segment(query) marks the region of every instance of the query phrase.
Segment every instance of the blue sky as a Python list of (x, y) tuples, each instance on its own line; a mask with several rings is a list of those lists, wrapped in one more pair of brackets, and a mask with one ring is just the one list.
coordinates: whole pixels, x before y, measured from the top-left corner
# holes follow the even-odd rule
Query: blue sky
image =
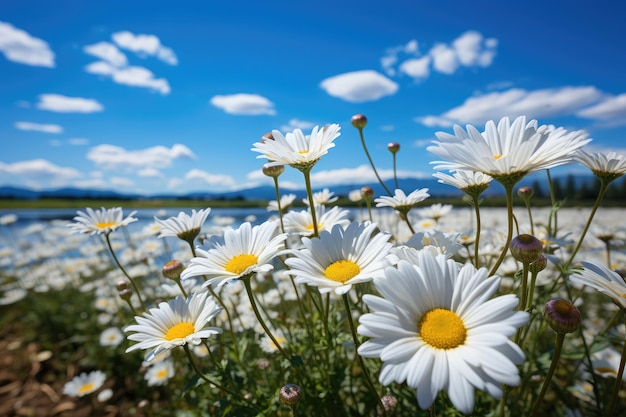
[[(615, 1), (456, 2), (378, 1), (230, 1), (226, 2), (58, 1), (3, 0), (0, 10), (0, 134), (3, 149), (0, 155), (0, 184), (45, 189), (71, 186), (147, 194), (234, 190), (273, 182), (260, 172), (265, 161), (249, 150), (265, 133), (275, 129), (287, 132), (299, 127), (306, 133), (315, 125), (337, 123), (343, 126), (335, 147), (312, 170), (314, 189), (338, 183), (376, 181), (350, 117), (360, 112), (368, 117), (364, 139), (383, 178), (392, 176), (392, 159), (386, 144), (392, 141), (402, 145), (396, 161), (402, 177), (431, 177), (433, 156), (425, 150), (437, 131), (452, 131), (452, 124), (484, 126), (486, 120), (525, 115), (542, 123), (587, 130), (594, 139), (587, 150), (626, 152), (626, 3)], [(280, 180), (283, 187), (302, 187), (301, 173), (288, 167)], [(566, 169), (579, 172), (583, 168), (573, 165)]]

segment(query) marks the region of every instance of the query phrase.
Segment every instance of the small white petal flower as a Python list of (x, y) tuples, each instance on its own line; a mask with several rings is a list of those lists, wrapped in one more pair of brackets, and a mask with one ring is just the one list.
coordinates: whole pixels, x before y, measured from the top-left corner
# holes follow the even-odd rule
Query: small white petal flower
[[(314, 206), (329, 204), (338, 200), (337, 196), (327, 188), (323, 189), (323, 190), (313, 193)], [(304, 198), (302, 201), (308, 206), (310, 206), (308, 198)]]
[(474, 193), (475, 190), (481, 193), (486, 189), (487, 189), (493, 178), (488, 175), (478, 171), (458, 170), (451, 175), (440, 172), (434, 173), (433, 176), (438, 178), (438, 182), (452, 186), (462, 191)]
[(335, 225), (330, 232), (326, 231), (321, 232), (319, 238), (302, 238), (303, 249), (291, 252), (295, 256), (284, 261), (291, 269), (285, 273), (295, 276), (295, 282), (318, 287), (321, 294), (332, 291), (340, 295), (349, 291), (354, 284), (369, 281), (378, 276), (382, 275), (385, 259), (393, 245), (388, 242), (390, 235), (382, 232), (377, 233), (378, 225), (371, 223), (363, 224), (353, 222), (345, 229), (339, 225)]
[(126, 352), (142, 349), (151, 349), (144, 360), (149, 361), (162, 352), (184, 344), (199, 345), (202, 339), (206, 339), (212, 335), (222, 333), (222, 329), (215, 327), (207, 327), (208, 322), (214, 318), (223, 309), (217, 305), (212, 297), (204, 293), (195, 294), (186, 299), (179, 297), (159, 304), (157, 308), (152, 308), (142, 316), (134, 316), (137, 324), (128, 326), (124, 331), (129, 332), (136, 332), (126, 337), (130, 340), (138, 342), (127, 349)]
[[(286, 214), (283, 219), (286, 233), (296, 233), (302, 236), (311, 236), (314, 232), (314, 228), (312, 215), (310, 209), (298, 211), (292, 211)], [(340, 225), (345, 228), (350, 223), (348, 210), (342, 209), (337, 206), (327, 210), (325, 206), (316, 206), (315, 210), (317, 220), (318, 232), (324, 230), (330, 230), (336, 225)]]
[(339, 131), (341, 127), (337, 124), (332, 124), (324, 127), (315, 126), (310, 135), (304, 135), (301, 129), (297, 129), (284, 135), (278, 130), (272, 130), (273, 140), (265, 138), (261, 141), (254, 144), (252, 151), (262, 153), (256, 158), (266, 158), (272, 162), (268, 163), (278, 165), (282, 164), (289, 165), (300, 170), (305, 169), (309, 169), (323, 156), (328, 153), (329, 149), (336, 145), (332, 142), (340, 135)]
[(454, 261), (429, 250), (419, 251), (418, 266), (402, 260), (394, 267), (385, 268), (385, 277), (373, 281), (382, 297), (366, 294), (363, 299), (372, 311), (360, 317), (360, 324), (357, 330), (361, 335), (371, 338), (359, 347), (358, 352), (361, 356), (380, 359), (384, 362), (379, 377), (381, 384), (404, 383), (416, 389), (418, 404), (424, 409), (430, 407), (441, 390), (445, 390), (453, 405), (463, 413), (471, 413), (474, 407), (474, 389), (484, 390), (494, 397), (502, 396), (502, 384), (516, 386), (521, 382), (517, 366), (523, 362), (524, 355), (520, 348), (509, 339), (529, 318), (528, 313), (516, 311), (519, 299), (511, 294), (490, 299), (499, 288), (500, 278), (496, 276), (488, 277), (486, 268), (476, 270), (470, 263), (462, 267)]
[(231, 280), (236, 279), (255, 273), (269, 271), (273, 269), (272, 261), (284, 247), (284, 241), (288, 234), (277, 234), (278, 223), (274, 221), (267, 221), (260, 225), (253, 227), (247, 222), (243, 223), (238, 229), (227, 229), (223, 236), (214, 236), (210, 239), (205, 241), (203, 246), (198, 247), (196, 251), (198, 256), (191, 259), (190, 265), (181, 273), (181, 279), (198, 276), (204, 276), (208, 278), (204, 285), (210, 285), (219, 288)]
[(604, 178), (609, 178), (611, 181), (622, 176), (626, 173), (626, 157), (615, 152), (601, 153), (591, 153), (580, 149), (575, 156), (576, 161), (577, 161), (591, 170), (596, 176)]
[(148, 386), (158, 386), (165, 385), (174, 375), (174, 363), (170, 360), (165, 360), (156, 363), (148, 368), (144, 376)]
[[(281, 195), (280, 200), (280, 210), (285, 213), (291, 206), (297, 197), (296, 194), (290, 193), (291, 194)], [(272, 200), (268, 202), (267, 211), (279, 211), (278, 202), (277, 200)]]
[(77, 212), (78, 216), (74, 217), (75, 222), (67, 226), (75, 233), (106, 234), (110, 233), (120, 227), (126, 226), (132, 222), (139, 220), (133, 216), (137, 211), (133, 211), (125, 218), (123, 218), (122, 207), (108, 209), (102, 208), (96, 211), (90, 208), (86, 209), (87, 213), (80, 211)]
[(104, 330), (100, 335), (100, 346), (108, 346), (113, 347), (117, 346), (124, 340), (124, 336), (122, 332), (119, 328), (115, 327), (111, 327)]
[(81, 397), (91, 393), (101, 388), (104, 383), (106, 376), (102, 371), (93, 371), (89, 373), (84, 372), (75, 377), (64, 385), (63, 392), (65, 394), (74, 397)]
[(402, 189), (395, 189), (393, 197), (387, 196), (382, 196), (375, 199), (376, 207), (391, 207), (399, 211), (407, 211), (420, 202), (431, 196), (428, 193), (428, 188), (424, 188), (413, 191), (407, 196)]
[(589, 262), (581, 262), (583, 269), (577, 270), (570, 276), (569, 280), (574, 283), (586, 285), (593, 288), (602, 293), (612, 298), (614, 302), (618, 304), (622, 309), (626, 309), (626, 281), (622, 276), (603, 265), (599, 265)]
[(197, 211), (193, 208), (191, 216), (184, 212), (180, 211), (176, 217), (171, 217), (165, 220), (154, 217), (156, 223), (161, 226), (160, 232), (158, 237), (161, 238), (169, 236), (174, 236), (186, 241), (192, 241), (200, 232), (212, 208), (207, 208), (202, 210)]

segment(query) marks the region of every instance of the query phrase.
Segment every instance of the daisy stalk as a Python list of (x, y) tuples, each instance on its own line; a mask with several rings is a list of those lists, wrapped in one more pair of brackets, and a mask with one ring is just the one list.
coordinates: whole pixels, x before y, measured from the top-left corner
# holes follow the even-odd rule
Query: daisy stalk
[[(128, 279), (133, 287), (134, 291), (135, 292), (143, 310), (146, 311), (146, 306), (141, 296), (139, 287), (135, 280), (130, 276), (126, 270), (119, 261), (112, 246), (109, 236), (110, 232), (108, 233), (104, 233), (105, 241), (114, 261), (117, 266)], [(130, 305), (130, 300), (128, 300), (128, 301)]]
[[(626, 365), (626, 340), (624, 340), (624, 347), (623, 345), (618, 371), (616, 377), (615, 383), (609, 404), (607, 411), (607, 416), (609, 417), (613, 416), (614, 410), (618, 400), (619, 396), (620, 389), (623, 381), (622, 380), (624, 374), (624, 370)], [(624, 315), (625, 319), (625, 325), (626, 323), (626, 315)], [(624, 312), (623, 308), (621, 312)]]
[(363, 129), (367, 123), (367, 118), (362, 114), (357, 114), (352, 117), (351, 122), (354, 127), (358, 130), (362, 146), (364, 150), (370, 164), (378, 181), (384, 189), (389, 196), (393, 195), (392, 193), (382, 180), (379, 175), (377, 171), (374, 163), (368, 151), (364, 138)]

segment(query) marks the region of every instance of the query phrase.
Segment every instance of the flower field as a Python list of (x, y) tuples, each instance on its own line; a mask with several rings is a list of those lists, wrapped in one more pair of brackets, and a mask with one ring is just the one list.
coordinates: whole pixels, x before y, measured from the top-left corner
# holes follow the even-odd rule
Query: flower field
[[(136, 213), (120, 208), (78, 208), (75, 218), (15, 229), (16, 215), (0, 216), (2, 266), (0, 270), (0, 415), (17, 416), (506, 416), (618, 416), (626, 413), (626, 387), (623, 383), (626, 358), (626, 222), (623, 208), (602, 207), (605, 190), (626, 172), (624, 155), (587, 152), (590, 140), (584, 132), (546, 126), (521, 118), (488, 122), (483, 129), (454, 127), (454, 133), (442, 133), (428, 150), (441, 160), (433, 162), (438, 180), (466, 193), (466, 207), (429, 203), (429, 191), (392, 189), (381, 182), (387, 195), (375, 195), (368, 186), (350, 193), (358, 208), (344, 209), (328, 189), (315, 192), (309, 176), (319, 158), (330, 158), (341, 129), (338, 124), (314, 129), (309, 133), (272, 131), (251, 148), (267, 161), (262, 171), (274, 180), (277, 199), (267, 204), (268, 220), (251, 217), (240, 221), (215, 215), (210, 208), (180, 211), (176, 216), (158, 217), (138, 229)], [(551, 188), (550, 168), (576, 163), (591, 171), (601, 185), (594, 206), (584, 208), (553, 196), (550, 207), (534, 207), (532, 188), (522, 184), (527, 174), (545, 171), (545, 189)], [(300, 170), (307, 193), (304, 210), (293, 206), (295, 196), (282, 191), (279, 178), (286, 168)], [(482, 194), (495, 180), (505, 188), (507, 207), (482, 208)], [(351, 120), (374, 172), (378, 176), (365, 142), (366, 116), (356, 115)], [(401, 150), (399, 144), (389, 143), (391, 157)]]

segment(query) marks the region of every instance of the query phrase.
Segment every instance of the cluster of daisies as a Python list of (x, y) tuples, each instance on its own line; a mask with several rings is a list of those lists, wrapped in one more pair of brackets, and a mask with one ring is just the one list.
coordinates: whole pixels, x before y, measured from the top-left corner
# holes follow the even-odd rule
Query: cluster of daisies
[[(372, 283), (375, 290), (361, 298), (369, 312), (358, 317), (358, 332), (366, 341), (356, 347), (359, 356), (381, 360), (378, 382), (385, 386), (404, 383), (415, 390), (418, 405), (427, 410), (443, 390), (453, 406), (465, 414), (474, 410), (474, 390), (480, 390), (501, 399), (507, 387), (516, 387), (521, 381), (519, 366), (526, 360), (523, 350), (511, 339), (529, 322), (530, 314), (519, 307), (520, 301), (516, 294), (498, 295), (502, 278), (495, 271), (470, 261), (461, 264), (455, 257), (466, 245), (460, 233), (445, 233), (432, 229), (416, 228), (409, 213), (429, 196), (427, 188), (406, 193), (398, 188), (390, 195), (375, 198), (376, 207), (394, 210), (404, 227), (393, 232), (370, 219), (354, 220), (346, 209), (325, 207), (335, 199), (328, 191), (312, 194), (309, 174), (319, 159), (328, 153), (341, 133), (338, 124), (314, 128), (308, 136), (298, 129), (285, 135), (275, 130), (251, 148), (269, 161), (268, 167), (289, 166), (303, 172), (309, 194), (305, 211), (288, 210), (296, 197), (287, 195), (271, 203), (267, 210), (278, 210), (279, 217), (255, 226), (247, 221), (218, 235), (213, 235), (195, 244), (211, 209), (156, 220), (161, 229), (160, 237), (176, 236), (190, 245), (193, 255), (186, 266), (172, 265), (171, 274), (180, 286), (181, 294), (136, 314), (135, 323), (123, 329), (133, 344), (125, 351), (146, 350), (147, 363), (177, 347), (199, 347), (219, 337), (223, 329), (213, 324), (227, 306), (220, 304), (219, 293), (233, 285), (243, 285), (256, 313), (255, 297), (251, 294), (250, 280), (258, 274), (274, 274), (276, 280), (293, 281), (295, 287), (343, 298), (365, 283)], [(454, 128), (454, 134), (438, 133), (438, 141), (427, 150), (443, 160), (434, 162), (439, 180), (477, 198), (495, 179), (509, 190), (527, 174), (577, 161), (588, 167), (600, 179), (609, 182), (626, 173), (626, 159), (621, 155), (588, 153), (581, 149), (590, 141), (585, 132), (546, 126), (521, 118), (487, 122), (483, 132), (472, 126)], [(588, 262), (570, 278), (572, 283), (586, 285), (604, 292), (626, 309), (624, 280), (611, 270)], [(72, 227), (75, 232), (106, 235), (136, 220), (132, 213), (124, 218), (120, 209), (79, 212)], [(103, 375), (82, 375), (66, 385), (66, 394), (83, 395), (102, 385)], [(256, 316), (269, 337), (268, 344), (284, 353), (287, 337), (266, 325), (260, 315)], [(153, 382), (172, 374), (171, 361), (152, 369)], [(442, 205), (430, 207), (428, 215), (435, 223), (451, 209)], [(105, 338), (110, 344), (119, 343), (119, 334), (112, 332)], [(267, 170), (277, 178), (281, 170)]]

